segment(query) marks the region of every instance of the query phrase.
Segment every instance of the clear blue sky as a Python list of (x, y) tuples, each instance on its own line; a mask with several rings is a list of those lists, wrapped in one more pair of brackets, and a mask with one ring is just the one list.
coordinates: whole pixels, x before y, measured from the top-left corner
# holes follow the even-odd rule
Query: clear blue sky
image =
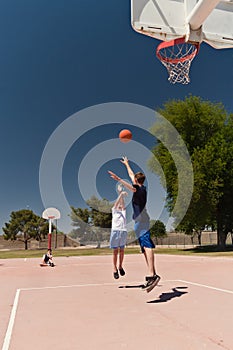
[[(188, 86), (170, 84), (167, 80), (167, 72), (155, 56), (155, 51), (158, 41), (134, 32), (130, 24), (130, 1), (122, 0), (115, 1), (103, 0), (99, 2), (82, 0), (28, 0), (20, 1), (12, 0), (0, 2), (0, 119), (1, 123), (0, 154), (1, 163), (0, 182), (0, 228), (9, 220), (11, 211), (29, 208), (40, 216), (45, 207), (41, 198), (39, 182), (39, 173), (41, 158), (46, 145), (54, 131), (71, 116), (86, 108), (104, 103), (119, 102), (137, 104), (155, 110), (163, 105), (169, 99), (182, 99), (190, 94), (196, 95), (214, 102), (222, 102), (229, 113), (233, 111), (232, 93), (233, 89), (233, 49), (215, 50), (204, 43), (198, 56), (193, 62), (191, 70), (191, 82)], [(87, 153), (109, 137), (115, 137), (105, 124), (102, 130), (100, 124), (97, 129), (86, 134), (84, 138), (74, 143), (64, 162), (63, 176), (64, 188), (69, 204), (75, 206), (81, 205), (80, 194), (77, 181), (79, 164)], [(104, 174), (107, 167), (116, 165), (107, 160), (101, 164), (96, 176), (99, 194), (113, 201), (113, 193), (106, 191), (107, 179)], [(134, 129), (138, 142), (149, 148), (151, 140), (149, 136), (140, 140), (141, 133)], [(68, 217), (54, 201), (50, 206), (57, 206), (63, 216)], [(65, 223), (60, 220), (60, 229), (66, 229)], [(112, 124), (119, 123), (116, 117)]]

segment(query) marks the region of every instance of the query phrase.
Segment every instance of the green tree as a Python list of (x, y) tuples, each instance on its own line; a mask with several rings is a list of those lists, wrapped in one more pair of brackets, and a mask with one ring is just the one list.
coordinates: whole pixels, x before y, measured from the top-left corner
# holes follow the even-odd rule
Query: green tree
[(78, 228), (72, 231), (72, 237), (79, 238), (80, 242), (91, 241), (97, 241), (98, 247), (100, 247), (102, 241), (110, 238), (109, 237), (112, 217), (111, 210), (112, 205), (105, 199), (100, 200), (93, 195), (87, 202), (89, 208), (77, 208), (71, 207), (71, 213), (72, 225)]
[[(184, 141), (191, 157), (194, 175), (194, 187), (191, 202), (185, 216), (177, 228), (181, 228), (188, 232), (196, 231), (200, 232), (205, 225), (210, 225), (216, 222), (218, 239), (218, 245), (224, 248), (227, 234), (233, 227), (230, 212), (232, 205), (233, 184), (232, 177), (233, 173), (232, 154), (233, 135), (232, 128), (232, 115), (228, 115), (222, 104), (205, 101), (198, 97), (190, 96), (183, 101), (177, 100), (168, 101), (158, 112), (164, 117), (174, 126)], [(159, 140), (153, 150), (153, 154), (162, 167), (166, 181), (167, 198), (166, 199), (169, 212), (173, 210), (178, 193), (178, 179), (176, 166), (171, 155), (165, 146)], [(149, 163), (150, 169), (160, 175), (155, 163), (152, 159)], [(159, 126), (155, 124), (152, 128), (151, 132), (157, 135)], [(180, 214), (177, 212), (175, 218), (175, 225)], [(178, 145), (174, 145), (178, 151)]]
[(10, 220), (3, 228), (4, 236), (3, 234), (4, 239), (13, 241), (16, 240), (24, 242), (25, 250), (29, 249), (28, 248), (28, 242), (32, 239), (41, 240), (42, 236), (46, 236), (49, 230), (49, 226), (48, 222), (35, 214), (30, 210), (23, 209), (18, 211), (13, 211), (10, 216)]
[(70, 216), (72, 221), (72, 226), (76, 227), (75, 228), (75, 229), (71, 231), (70, 236), (75, 239), (79, 239), (81, 243), (85, 241), (92, 240), (90, 239), (91, 229), (89, 224), (91, 217), (91, 211), (86, 208), (84, 209), (71, 207), (71, 212)]
[(232, 156), (233, 152), (233, 114), (230, 114), (228, 117), (224, 126), (224, 143), (221, 148), (224, 148), (224, 154), (223, 154), (225, 166), (222, 170), (222, 196), (220, 197), (216, 207), (216, 221), (217, 229), (219, 233), (218, 238), (218, 244), (223, 246), (223, 242), (225, 242), (227, 235), (232, 233), (233, 229), (233, 217), (232, 213), (233, 203), (233, 160)]
[(196, 223), (195, 219), (191, 222), (188, 221), (188, 219), (185, 219), (185, 221), (184, 219), (180, 225), (179, 224), (175, 231), (178, 232), (182, 232), (190, 236), (192, 244), (194, 244), (194, 237), (197, 236), (199, 245), (201, 245), (202, 232), (204, 229), (204, 227), (203, 226), (199, 226)]
[(163, 238), (167, 236), (166, 229), (166, 228), (163, 222), (159, 220), (151, 220), (150, 223), (150, 229), (151, 237), (156, 239), (156, 244), (158, 244), (158, 238)]

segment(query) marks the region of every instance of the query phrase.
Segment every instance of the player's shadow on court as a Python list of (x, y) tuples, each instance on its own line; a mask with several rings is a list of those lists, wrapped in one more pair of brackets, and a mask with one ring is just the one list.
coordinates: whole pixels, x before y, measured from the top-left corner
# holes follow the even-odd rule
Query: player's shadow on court
[(176, 288), (172, 288), (172, 292), (162, 293), (163, 294), (159, 295), (159, 299), (154, 300), (146, 302), (149, 303), (160, 303), (170, 301), (172, 299), (177, 298), (183, 296), (183, 295), (189, 293), (186, 291), (181, 291), (177, 289), (186, 289), (189, 287), (174, 287)]
[(117, 288), (141, 288), (145, 285), (143, 284), (139, 284), (141, 285), (130, 285), (120, 286)]

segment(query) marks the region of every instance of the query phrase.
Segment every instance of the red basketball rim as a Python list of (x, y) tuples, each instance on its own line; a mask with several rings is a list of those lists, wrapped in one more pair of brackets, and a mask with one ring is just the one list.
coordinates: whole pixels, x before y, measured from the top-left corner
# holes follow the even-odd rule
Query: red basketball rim
[(176, 64), (180, 62), (184, 62), (188, 60), (192, 59), (195, 57), (199, 50), (200, 44), (198, 43), (194, 43), (186, 42), (190, 45), (191, 45), (195, 46), (195, 50), (190, 54), (187, 55), (183, 57), (178, 58), (166, 57), (162, 56), (160, 51), (163, 49), (164, 49), (175, 46), (181, 44), (185, 44), (185, 38), (177, 38), (179, 39), (172, 40), (167, 42), (165, 41), (159, 44), (156, 50), (156, 54), (159, 60), (162, 61)]

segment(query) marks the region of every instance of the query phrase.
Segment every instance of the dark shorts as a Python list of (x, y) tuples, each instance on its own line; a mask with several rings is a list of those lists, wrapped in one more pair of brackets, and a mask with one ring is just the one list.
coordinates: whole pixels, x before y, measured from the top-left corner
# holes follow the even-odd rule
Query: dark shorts
[(143, 248), (155, 248), (155, 246), (150, 236), (149, 222), (148, 221), (144, 222), (136, 221), (134, 227), (135, 232), (141, 248), (141, 250), (144, 254), (145, 249)]

